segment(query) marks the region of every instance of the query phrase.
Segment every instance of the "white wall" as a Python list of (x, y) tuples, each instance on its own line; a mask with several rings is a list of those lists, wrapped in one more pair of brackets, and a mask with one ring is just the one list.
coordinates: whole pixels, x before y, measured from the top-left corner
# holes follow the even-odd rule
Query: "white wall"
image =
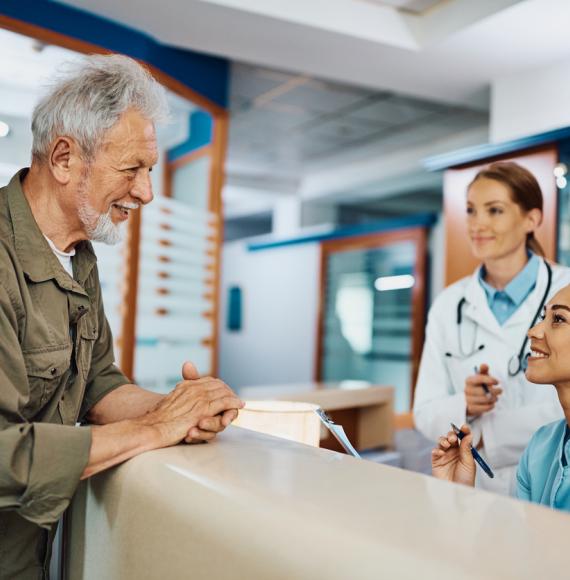
[(566, 60), (547, 67), (500, 78), (492, 84), (490, 137), (492, 142), (499, 142), (518, 138), (570, 126), (570, 63)]
[[(238, 241), (224, 245), (221, 290), (219, 375), (233, 388), (309, 381), (313, 378), (316, 342), (317, 316), (319, 285), (319, 248), (317, 244), (302, 244), (254, 252), (247, 252), (246, 242)], [(226, 328), (227, 304), (227, 288), (233, 285), (241, 285), (243, 296), (242, 331), (230, 333)]]

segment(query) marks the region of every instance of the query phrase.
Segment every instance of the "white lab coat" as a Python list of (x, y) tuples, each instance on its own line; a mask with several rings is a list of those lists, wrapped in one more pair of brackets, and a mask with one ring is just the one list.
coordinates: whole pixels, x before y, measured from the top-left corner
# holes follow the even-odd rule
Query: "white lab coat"
[[(483, 437), (484, 447), (481, 452), (495, 473), (495, 479), (489, 479), (478, 467), (476, 486), (506, 495), (516, 495), (516, 470), (519, 459), (532, 435), (540, 426), (564, 417), (553, 385), (535, 385), (526, 380), (523, 371), (514, 377), (508, 375), (508, 362), (521, 348), (522, 342), (546, 290), (548, 273), (543, 261), (540, 266), (535, 288), (504, 325), (500, 326), (488, 305), (486, 294), (479, 281), (479, 271), (446, 288), (435, 300), (429, 312), (425, 341), (415, 393), (414, 414), (416, 428), (433, 441), (450, 430), (450, 422), (460, 425), (466, 421), (465, 379), (474, 373), (474, 367), (486, 363), (490, 368), (490, 374), (498, 380), (503, 392), (493, 410), (473, 420), (474, 445)], [(570, 283), (570, 268), (553, 265), (552, 285), (548, 300), (560, 289)], [(467, 301), (463, 304), (461, 331), (463, 352), (469, 354), (481, 344), (486, 346), (463, 359), (459, 357), (457, 307), (463, 296)]]

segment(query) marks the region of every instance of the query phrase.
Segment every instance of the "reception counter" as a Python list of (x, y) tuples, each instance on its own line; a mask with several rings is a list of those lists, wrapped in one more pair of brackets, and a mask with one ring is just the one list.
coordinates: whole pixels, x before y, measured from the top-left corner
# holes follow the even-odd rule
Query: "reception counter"
[(547, 579), (568, 578), (567, 546), (570, 530), (569, 515), (408, 472), (230, 426), (218, 440), (206, 445), (180, 446), (144, 454), (81, 485), (70, 514), (66, 554), (67, 578), (74, 580), (175, 580), (179, 579), (242, 580), (453, 579)]

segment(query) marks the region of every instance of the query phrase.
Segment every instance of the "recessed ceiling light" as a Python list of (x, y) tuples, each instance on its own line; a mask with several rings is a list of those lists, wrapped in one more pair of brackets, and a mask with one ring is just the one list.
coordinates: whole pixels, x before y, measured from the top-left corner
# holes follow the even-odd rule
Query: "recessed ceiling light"
[(10, 126), (6, 123), (2, 121), (0, 121), (0, 138), (7, 137), (10, 132)]

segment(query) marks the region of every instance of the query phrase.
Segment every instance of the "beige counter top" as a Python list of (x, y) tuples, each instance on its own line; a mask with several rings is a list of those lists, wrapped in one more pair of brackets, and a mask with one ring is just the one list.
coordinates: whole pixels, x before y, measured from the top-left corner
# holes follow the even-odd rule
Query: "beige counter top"
[[(74, 580), (179, 579), (328, 579), (501, 579), (553, 579), (570, 577), (565, 552), (570, 532), (569, 515), (377, 464), (233, 427), (212, 444), (178, 447), (144, 454), (109, 472), (95, 477), (82, 487), (74, 503), (69, 551), (70, 576)], [(87, 513), (87, 527), (82, 523)]]

